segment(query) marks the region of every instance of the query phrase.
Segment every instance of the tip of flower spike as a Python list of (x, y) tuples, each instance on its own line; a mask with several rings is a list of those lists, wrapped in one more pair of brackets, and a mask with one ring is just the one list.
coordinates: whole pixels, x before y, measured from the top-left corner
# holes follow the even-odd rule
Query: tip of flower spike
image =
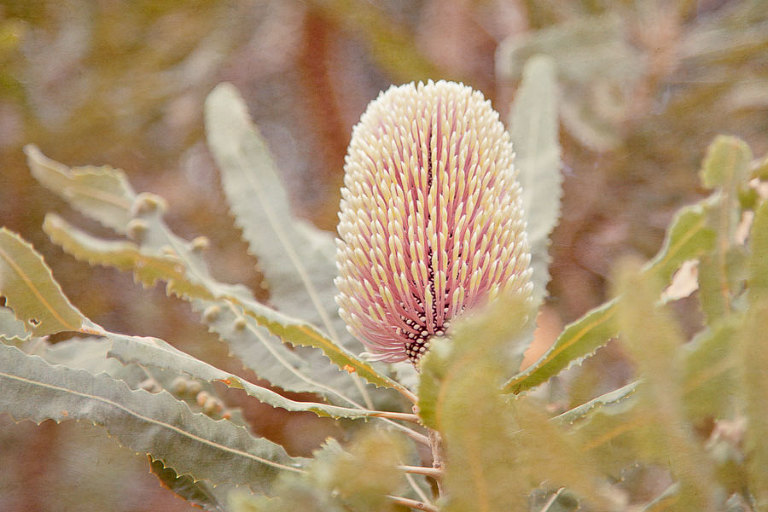
[(345, 177), (339, 216), (337, 251), (337, 303), (351, 333), (363, 342), (373, 359), (389, 362), (409, 360), (415, 364), (428, 349), (432, 337), (446, 335), (452, 318), (503, 290), (511, 289), (530, 294), (527, 243), (510, 139), (497, 114), (479, 92), (456, 82), (431, 82), (394, 86), (382, 93), (370, 105), (355, 128), (345, 162)]

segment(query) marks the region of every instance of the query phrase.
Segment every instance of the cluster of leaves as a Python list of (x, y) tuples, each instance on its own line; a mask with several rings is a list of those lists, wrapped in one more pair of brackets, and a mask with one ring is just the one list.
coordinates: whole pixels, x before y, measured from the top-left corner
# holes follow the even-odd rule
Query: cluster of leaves
[[(208, 510), (383, 510), (410, 507), (422, 510), (613, 510), (642, 509), (741, 510), (768, 504), (768, 483), (760, 470), (768, 461), (768, 450), (759, 442), (768, 429), (760, 408), (768, 393), (760, 326), (768, 301), (768, 206), (759, 193), (759, 181), (768, 177), (768, 163), (754, 164), (749, 149), (737, 139), (722, 137), (713, 142), (703, 166), (702, 183), (713, 195), (677, 214), (658, 255), (644, 266), (627, 263), (617, 275), (616, 298), (567, 326), (550, 350), (530, 367), (518, 372), (530, 334), (527, 306), (506, 298), (458, 323), (449, 341), (436, 343), (424, 360), (418, 380), (406, 364), (387, 367), (366, 362), (353, 354), (360, 346), (346, 334), (333, 302), (334, 238), (293, 216), (268, 151), (234, 88), (222, 84), (211, 93), (206, 104), (206, 129), (232, 212), (271, 286), (269, 305), (258, 302), (246, 287), (218, 282), (204, 260), (205, 239), (183, 240), (164, 222), (165, 201), (156, 195), (134, 192), (122, 172), (108, 167), (70, 168), (45, 157), (34, 146), (26, 149), (33, 176), (79, 211), (121, 235), (115, 239), (100, 238), (75, 227), (56, 214), (48, 213), (43, 228), (52, 241), (79, 260), (129, 271), (146, 287), (164, 280), (167, 292), (189, 302), (204, 322), (250, 370), (282, 390), (314, 393), (318, 402), (299, 402), (193, 357), (158, 339), (113, 333), (89, 319), (67, 300), (45, 263), (29, 244), (7, 229), (0, 230), (0, 293), (6, 300), (0, 311), (0, 409), (21, 420), (84, 420), (103, 427), (123, 446), (148, 454), (152, 470), (173, 492)], [(553, 59), (541, 57), (528, 61), (510, 122), (523, 181), (534, 264), (535, 304), (541, 303), (548, 278), (548, 237), (559, 215), (560, 163), (557, 129), (558, 112)], [(351, 442), (329, 441), (310, 458), (292, 457), (280, 445), (253, 435), (241, 415), (217, 398), (221, 385), (236, 388), (272, 407), (336, 418), (350, 432)], [(618, 335), (637, 364), (638, 381), (556, 415), (529, 392), (592, 354)], [(666, 303), (683, 295), (662, 289), (687, 261), (698, 264), (698, 295), (706, 319), (695, 339), (686, 344)], [(666, 486), (650, 497), (634, 492), (633, 484), (653, 472)], [(431, 446), (441, 466), (434, 468), (418, 452)], [(74, 333), (66, 342), (50, 343), (49, 334)]]

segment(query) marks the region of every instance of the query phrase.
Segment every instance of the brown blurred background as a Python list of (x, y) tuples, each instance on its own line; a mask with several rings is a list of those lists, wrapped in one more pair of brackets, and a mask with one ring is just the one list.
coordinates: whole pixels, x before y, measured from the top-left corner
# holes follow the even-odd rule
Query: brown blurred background
[[(543, 321), (551, 338), (562, 325), (604, 300), (611, 266), (618, 256), (633, 253), (649, 258), (658, 248), (673, 211), (698, 197), (696, 172), (709, 140), (718, 132), (743, 136), (759, 156), (768, 150), (768, 6), (765, 1), (683, 0), (225, 0), (219, 1), (7, 0), (0, 2), (0, 223), (24, 235), (45, 257), (70, 299), (88, 316), (111, 330), (159, 337), (216, 364), (240, 371), (221, 345), (201, 328), (185, 303), (165, 297), (163, 288), (143, 290), (127, 275), (78, 263), (47, 241), (40, 228), (45, 211), (56, 210), (78, 224), (100, 231), (32, 180), (20, 148), (35, 142), (47, 155), (68, 165), (107, 164), (124, 169), (136, 190), (162, 194), (169, 202), (168, 222), (182, 236), (206, 235), (212, 240), (210, 255), (216, 277), (260, 288), (259, 276), (227, 212), (216, 172), (203, 138), (202, 107), (206, 94), (220, 81), (231, 81), (241, 90), (283, 173), (295, 210), (321, 227), (334, 230), (344, 155), (352, 127), (370, 100), (391, 84), (430, 78), (460, 80), (484, 92), (506, 119), (524, 57), (539, 50), (556, 56), (563, 90), (562, 136), (566, 177), (563, 220), (554, 237), (551, 296)], [(106, 510), (121, 511), (187, 510), (191, 507), (158, 486), (144, 459), (118, 447), (100, 430), (77, 424), (35, 426), (0, 414), (0, 511)], [(293, 421), (273, 411), (249, 404), (248, 415), (256, 431), (287, 444), (292, 453), (306, 454), (335, 429), (332, 424), (301, 417)], [(574, 373), (572, 402), (615, 385), (627, 377), (620, 351), (611, 345)], [(693, 328), (698, 313), (684, 303), (679, 306)], [(496, 51), (505, 39), (508, 51)]]

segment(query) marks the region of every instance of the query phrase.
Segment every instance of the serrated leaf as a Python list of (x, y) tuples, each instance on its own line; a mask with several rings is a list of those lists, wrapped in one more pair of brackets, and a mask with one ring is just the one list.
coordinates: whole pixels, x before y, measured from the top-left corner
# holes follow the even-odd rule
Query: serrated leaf
[(175, 255), (149, 254), (134, 243), (122, 240), (106, 240), (94, 237), (70, 224), (56, 214), (48, 213), (45, 218), (43, 229), (52, 241), (78, 260), (85, 261), (92, 265), (110, 266), (125, 271), (133, 271), (135, 276), (146, 286), (153, 286), (159, 281), (166, 281), (168, 292), (187, 299), (212, 299), (213, 295), (209, 289), (189, 277), (187, 267), (183, 265)]
[(700, 444), (696, 441), (690, 425), (686, 421), (683, 402), (683, 383), (682, 338), (678, 326), (667, 311), (655, 305), (661, 291), (660, 281), (641, 276), (639, 265), (627, 262), (620, 268), (617, 280), (617, 292), (623, 296), (617, 307), (618, 321), (622, 334), (621, 341), (636, 363), (639, 375), (645, 380), (638, 392), (644, 415), (650, 416), (651, 423), (637, 440), (641, 454), (667, 466), (675, 479), (680, 483), (681, 510), (716, 510), (718, 503), (713, 466)]
[(28, 159), (28, 164), (34, 177), (42, 184), (55, 193), (61, 196), (80, 212), (121, 233), (125, 232), (127, 224), (131, 219), (130, 211), (136, 195), (122, 172), (107, 166), (103, 167), (85, 167), (73, 169), (45, 157), (35, 145), (27, 145), (24, 149)]
[(752, 156), (748, 146), (742, 141), (734, 137), (718, 136), (709, 147), (701, 171), (702, 184), (707, 188), (716, 189), (719, 200), (709, 208), (708, 222), (717, 234), (714, 251), (702, 258), (699, 271), (700, 302), (710, 324), (732, 312), (734, 296), (737, 292), (738, 282), (742, 276), (736, 271), (744, 266), (739, 264), (742, 257), (741, 247), (734, 246), (735, 234), (739, 219), (739, 190), (745, 184)]
[(440, 510), (447, 512), (472, 510), (479, 511), (524, 510), (527, 506), (527, 483), (518, 478), (509, 466), (516, 458), (509, 413), (499, 387), (510, 359), (509, 344), (516, 339), (521, 346), (528, 312), (523, 301), (499, 299), (483, 312), (470, 315), (455, 325), (452, 340), (435, 341), (421, 363), (422, 376), (419, 386), (419, 414), (426, 425), (439, 431), (442, 436), (445, 455), (443, 485), (446, 500)]
[(265, 327), (272, 333), (280, 337), (286, 342), (293, 345), (316, 348), (320, 349), (331, 362), (339, 368), (356, 375), (375, 386), (395, 389), (405, 395), (410, 395), (409, 391), (400, 384), (381, 374), (369, 364), (359, 359), (346, 349), (327, 337), (311, 324), (286, 316), (255, 301), (244, 301), (239, 304), (243, 307), (244, 313), (256, 319), (259, 324)]
[(351, 409), (313, 402), (298, 402), (284, 397), (266, 388), (256, 385), (237, 376), (219, 369), (184, 352), (157, 338), (148, 338), (107, 333), (105, 337), (112, 342), (108, 354), (126, 364), (132, 363), (183, 372), (196, 379), (211, 382), (221, 382), (230, 387), (244, 390), (249, 395), (266, 404), (290, 411), (312, 412), (320, 416), (327, 416), (335, 418), (360, 418), (375, 415), (370, 411), (366, 412), (359, 409)]
[(641, 381), (633, 381), (613, 391), (606, 393), (587, 402), (558, 415), (551, 420), (562, 425), (570, 425), (576, 422), (584, 420), (594, 414), (607, 408), (616, 407), (633, 397)]
[(768, 354), (765, 345), (765, 320), (768, 316), (768, 301), (764, 296), (751, 303), (740, 338), (739, 363), (740, 384), (739, 388), (747, 423), (746, 433), (744, 439), (744, 449), (748, 471), (747, 479), (756, 503), (756, 510), (762, 510), (768, 507), (768, 475), (765, 470), (768, 465), (768, 446), (765, 441), (768, 437), (768, 416), (765, 411), (765, 405), (768, 400)]
[(336, 312), (334, 279), (337, 274), (333, 236), (296, 217), (291, 211), (287, 195), (280, 181), (271, 156), (264, 140), (250, 120), (245, 103), (235, 88), (229, 84), (221, 84), (211, 92), (206, 102), (206, 131), (209, 145), (221, 172), (222, 181), (231, 209), (249, 244), (251, 252), (259, 259), (261, 268), (270, 286), (271, 300), (281, 310), (323, 327), (335, 342), (346, 332)]
[(751, 229), (749, 247), (750, 254), (748, 262), (749, 274), (748, 280), (749, 286), (749, 292), (748, 293), (750, 301), (756, 302), (768, 296), (768, 258), (765, 256), (768, 255), (768, 201), (764, 200), (757, 208)]
[(710, 144), (699, 175), (703, 186), (709, 189), (721, 188), (729, 191), (734, 190), (743, 183), (747, 176), (752, 158), (752, 154), (746, 143), (736, 137), (720, 135)]
[[(167, 291), (179, 294), (187, 300), (197, 300), (200, 309), (205, 310), (214, 306), (222, 311), (232, 311), (237, 320), (248, 316), (243, 310), (243, 304), (257, 304), (261, 312), (270, 310), (254, 301), (251, 293), (244, 286), (224, 284), (213, 279), (204, 261), (191, 244), (173, 234), (164, 223), (156, 207), (139, 215), (138, 219), (143, 223), (141, 242), (137, 243), (99, 240), (65, 223), (62, 219), (53, 216), (46, 226), (52, 237), (76, 257), (97, 263), (131, 268), (146, 285), (158, 279), (166, 279), (170, 283)], [(357, 375), (341, 372), (327, 364), (323, 354), (315, 350), (300, 355), (306, 360), (299, 372), (295, 357), (287, 357), (288, 350), (275, 348), (279, 334), (269, 335), (264, 327), (255, 329), (251, 326), (246, 329), (236, 329), (236, 333), (249, 333), (245, 341), (261, 345), (263, 350), (251, 350), (238, 341), (232, 345), (237, 355), (244, 358), (244, 363), (255, 370), (260, 375), (286, 390), (319, 392), (336, 403), (355, 404), (364, 401), (368, 406), (372, 405), (362, 382)], [(356, 367), (353, 358), (345, 359), (336, 348), (323, 342), (332, 351), (332, 360), (347, 363), (352, 370)], [(220, 323), (208, 322), (211, 329), (228, 341), (225, 333), (234, 332)], [(60, 168), (63, 174), (76, 174), (78, 170), (53, 162), (52, 166)], [(360, 362), (363, 373), (370, 376), (379, 372), (370, 365)], [(288, 328), (280, 330), (283, 336), (298, 332)], [(380, 375), (379, 382), (395, 382)], [(119, 178), (123, 174), (116, 170), (109, 170)], [(328, 339), (315, 330), (324, 341)]]
[(23, 340), (27, 339), (32, 335), (26, 331), (24, 322), (17, 319), (11, 309), (4, 307), (0, 307), (0, 338), (10, 341), (11, 340)]
[(180, 476), (171, 468), (165, 467), (162, 461), (154, 459), (149, 454), (148, 459), (150, 467), (150, 471), (156, 476), (163, 486), (191, 504), (195, 506), (210, 512), (225, 512), (225, 510), (219, 502), (210, 487), (204, 482), (197, 482), (189, 476)]
[(282, 447), (264, 439), (255, 438), (243, 428), (223, 420), (217, 421), (202, 414), (192, 413), (187, 406), (165, 391), (153, 394), (142, 390), (132, 390), (124, 383), (105, 374), (93, 375), (86, 371), (51, 365), (39, 357), (26, 355), (17, 348), (0, 344), (0, 411), (11, 413), (17, 419), (29, 419), (36, 422), (52, 419), (58, 422), (68, 419), (83, 420), (102, 426), (123, 445), (135, 451), (147, 453), (175, 470), (178, 475), (187, 475), (215, 483), (230, 483), (264, 490), (281, 471), (297, 472), (305, 460), (288, 456)]
[[(613, 299), (587, 313), (582, 317), (566, 327), (547, 352), (535, 363), (510, 379), (504, 386), (505, 392), (520, 393), (544, 383), (555, 375), (588, 357), (619, 333), (614, 318), (617, 299)], [(693, 259), (710, 250), (714, 243), (714, 233), (707, 225), (706, 219), (705, 202), (686, 207), (680, 210), (673, 220), (660, 251), (644, 268), (644, 275), (653, 276), (667, 283), (675, 271), (687, 260)]]
[(87, 319), (70, 303), (53, 277), (50, 269), (33, 247), (16, 234), (4, 228), (0, 228), (0, 294), (6, 298), (6, 305), (13, 310), (16, 318), (24, 321), (26, 329), (38, 337), (63, 331), (79, 331)]
[(558, 135), (558, 91), (556, 82), (554, 60), (545, 56), (535, 56), (528, 61), (523, 72), (523, 79), (512, 107), (509, 128), (515, 152), (515, 165), (519, 170), (518, 179), (522, 187), (522, 196), (527, 225), (526, 230), (530, 244), (533, 290), (533, 303), (537, 307), (546, 295), (546, 287), (550, 277), (548, 269), (551, 259), (549, 255), (550, 235), (559, 218), (562, 189), (560, 150)]
[(708, 418), (720, 418), (729, 417), (733, 404), (733, 395), (736, 383), (736, 374), (735, 369), (737, 365), (735, 350), (738, 332), (743, 319), (738, 316), (734, 316), (711, 327), (700, 333), (684, 347), (684, 378), (683, 382), (684, 402), (687, 417), (693, 421)]

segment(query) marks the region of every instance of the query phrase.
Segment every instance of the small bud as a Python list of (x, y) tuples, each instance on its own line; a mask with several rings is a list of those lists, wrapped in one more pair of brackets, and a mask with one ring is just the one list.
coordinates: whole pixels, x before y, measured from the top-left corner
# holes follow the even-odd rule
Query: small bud
[(219, 413), (223, 410), (223, 403), (218, 399), (214, 397), (209, 397), (202, 406), (204, 414), (211, 415)]
[(148, 224), (144, 220), (138, 219), (132, 219), (127, 225), (127, 234), (130, 239), (138, 242), (142, 241), (148, 229)]
[(200, 382), (192, 380), (188, 380), (186, 384), (187, 388), (187, 393), (192, 396), (195, 396), (202, 391), (202, 386)]
[(186, 394), (188, 390), (188, 384), (187, 386), (188, 381), (183, 377), (179, 376), (172, 381), (171, 388), (174, 393), (180, 395)]
[(237, 331), (241, 331), (245, 329), (247, 325), (247, 323), (246, 319), (242, 317), (238, 317), (234, 322), (234, 326)]
[(198, 236), (192, 240), (191, 247), (194, 252), (201, 252), (209, 248), (210, 244), (210, 240), (204, 236)]
[(152, 193), (140, 193), (136, 198), (131, 208), (131, 214), (135, 217), (148, 214), (157, 211), (162, 214), (167, 210), (167, 204), (164, 198)]
[(203, 314), (203, 318), (206, 323), (211, 323), (217, 320), (221, 312), (221, 308), (216, 305), (212, 305), (205, 309)]
[(204, 391), (200, 391), (196, 396), (196, 401), (198, 405), (202, 407), (207, 401), (210, 396), (209, 392)]

